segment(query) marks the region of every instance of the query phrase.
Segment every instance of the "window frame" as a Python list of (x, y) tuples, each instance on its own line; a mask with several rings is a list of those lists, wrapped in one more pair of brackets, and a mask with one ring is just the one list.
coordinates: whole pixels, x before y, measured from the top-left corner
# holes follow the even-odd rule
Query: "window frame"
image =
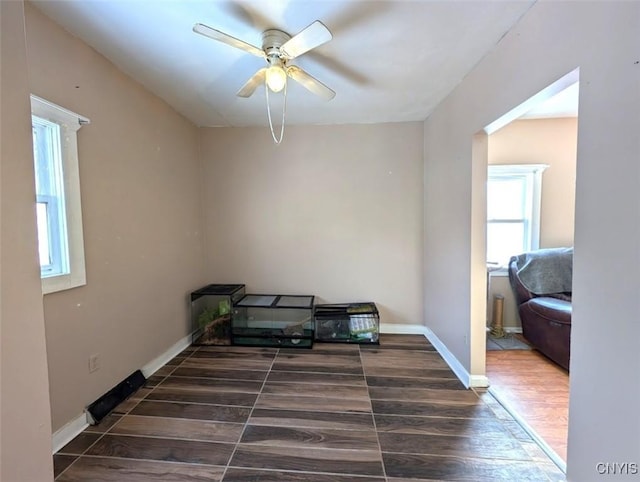
[[(540, 226), (542, 191), (542, 174), (549, 165), (545, 164), (519, 164), (499, 165), (488, 165), (487, 184), (487, 199), (490, 180), (520, 179), (525, 183), (524, 215), (524, 219), (490, 219), (488, 211), (486, 221), (488, 230), (490, 224), (523, 223), (523, 252), (539, 249), (540, 245)], [(501, 265), (497, 268), (489, 263), (493, 273), (507, 274), (508, 265)], [(489, 241), (487, 235), (487, 253), (489, 253)], [(486, 259), (488, 263), (493, 260)]]
[[(51, 122), (59, 126), (59, 144), (61, 156), (63, 193), (64, 200), (61, 206), (65, 209), (63, 214), (67, 232), (66, 241), (68, 248), (68, 265), (62, 274), (43, 276), (41, 271), (42, 292), (46, 294), (86, 285), (86, 274), (80, 188), (79, 163), (77, 144), (77, 132), (82, 126), (90, 123), (89, 119), (39, 97), (31, 94), (31, 110), (32, 116)], [(40, 202), (37, 195), (34, 203)]]

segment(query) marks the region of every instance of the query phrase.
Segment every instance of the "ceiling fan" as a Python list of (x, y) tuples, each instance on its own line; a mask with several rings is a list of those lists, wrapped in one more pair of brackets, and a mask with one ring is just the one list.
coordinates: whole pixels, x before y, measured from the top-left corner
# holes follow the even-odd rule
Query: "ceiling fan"
[(332, 34), (322, 22), (315, 21), (296, 35), (292, 37), (285, 32), (275, 29), (267, 29), (262, 34), (262, 48), (257, 47), (225, 33), (200, 23), (195, 24), (192, 31), (265, 59), (268, 65), (258, 70), (244, 85), (236, 94), (241, 97), (250, 97), (255, 91), (258, 86), (266, 82), (266, 86), (273, 92), (280, 92), (286, 85), (288, 76), (313, 93), (330, 101), (335, 95), (334, 91), (296, 65), (289, 65), (290, 61), (323, 44), (332, 39)]

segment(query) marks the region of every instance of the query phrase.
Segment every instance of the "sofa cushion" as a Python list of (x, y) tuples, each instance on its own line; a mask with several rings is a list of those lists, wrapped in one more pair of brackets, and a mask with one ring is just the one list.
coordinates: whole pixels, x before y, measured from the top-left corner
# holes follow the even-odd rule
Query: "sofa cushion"
[(547, 297), (536, 297), (521, 305), (520, 309), (529, 311), (538, 316), (549, 320), (558, 323), (570, 325), (571, 321), (572, 307), (571, 302), (555, 298)]

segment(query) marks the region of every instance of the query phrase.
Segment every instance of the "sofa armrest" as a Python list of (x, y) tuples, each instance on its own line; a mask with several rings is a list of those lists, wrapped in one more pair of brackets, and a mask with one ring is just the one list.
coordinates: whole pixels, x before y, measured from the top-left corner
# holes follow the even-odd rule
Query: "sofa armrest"
[(520, 310), (526, 312), (528, 312), (538, 318), (542, 318), (557, 323), (570, 325), (571, 323), (572, 307), (571, 302), (549, 297), (536, 297), (521, 305)]

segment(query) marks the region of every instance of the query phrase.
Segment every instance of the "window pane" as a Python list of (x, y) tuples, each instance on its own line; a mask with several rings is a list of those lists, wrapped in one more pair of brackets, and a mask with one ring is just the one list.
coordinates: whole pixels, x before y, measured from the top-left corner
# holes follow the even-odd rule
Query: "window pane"
[(50, 277), (69, 273), (69, 258), (63, 180), (63, 170), (60, 140), (60, 126), (52, 122), (32, 115), (32, 125), (37, 211), (37, 221), (41, 277)]
[(496, 262), (502, 265), (506, 265), (511, 256), (521, 254), (524, 250), (524, 223), (488, 223), (487, 228), (487, 262)]
[(36, 207), (38, 236), (39, 256), (41, 268), (51, 265), (51, 254), (49, 240), (49, 231), (48, 226), (49, 222), (48, 217), (47, 203), (37, 203)]
[(524, 219), (525, 215), (525, 200), (526, 184), (524, 178), (512, 177), (514, 178), (494, 179), (489, 179), (487, 187), (487, 213), (488, 219), (500, 219), (504, 220), (508, 219), (513, 220)]

